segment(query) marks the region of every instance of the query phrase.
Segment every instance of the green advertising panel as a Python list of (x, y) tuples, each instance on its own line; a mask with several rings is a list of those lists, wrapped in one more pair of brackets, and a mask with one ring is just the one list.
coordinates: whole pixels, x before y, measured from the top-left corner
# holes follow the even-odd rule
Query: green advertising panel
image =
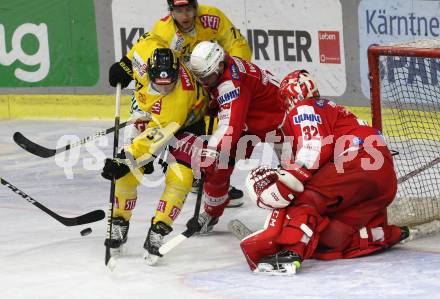
[(14, 1), (0, 1), (0, 87), (25, 87), (40, 86), (51, 87), (74, 86), (94, 86), (99, 78), (99, 69), (95, 14), (93, 0), (16, 0)]

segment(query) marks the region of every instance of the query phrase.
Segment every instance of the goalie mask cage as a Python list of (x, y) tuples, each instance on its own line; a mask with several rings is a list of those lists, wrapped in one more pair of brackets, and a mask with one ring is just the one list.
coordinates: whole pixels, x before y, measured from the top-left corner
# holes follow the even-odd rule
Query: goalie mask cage
[(440, 231), (440, 163), (438, 163), (440, 155), (440, 41), (419, 41), (411, 43), (387, 46), (374, 45), (369, 47), (368, 55), (371, 101), (373, 127), (382, 131), (390, 149), (399, 153), (393, 157), (398, 179), (407, 175), (408, 179), (399, 184), (396, 198), (388, 209), (388, 219), (391, 224), (417, 226), (430, 225), (427, 232)]

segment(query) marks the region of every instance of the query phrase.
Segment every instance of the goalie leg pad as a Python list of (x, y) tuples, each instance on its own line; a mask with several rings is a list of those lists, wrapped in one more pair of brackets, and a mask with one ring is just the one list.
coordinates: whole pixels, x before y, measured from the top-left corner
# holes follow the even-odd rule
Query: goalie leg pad
[(385, 224), (385, 218), (384, 214), (380, 214), (371, 220), (366, 226), (359, 229), (359, 232), (354, 234), (350, 246), (344, 250), (343, 255), (344, 258), (351, 258), (363, 256), (391, 247), (400, 241), (401, 234), (401, 230), (399, 226)]
[(279, 234), (282, 228), (283, 222), (284, 217), (285, 219), (286, 209), (281, 209), (279, 210), (273, 210), (266, 223), (267, 225), (264, 230), (261, 230), (249, 235), (240, 242), (240, 246), (244, 254), (249, 266), (251, 270), (254, 270), (262, 257), (268, 256), (276, 253), (280, 250), (280, 246), (273, 241)]
[(284, 220), (283, 228), (275, 240), (277, 244), (280, 244), (285, 249), (296, 252), (302, 259), (305, 259), (311, 257), (315, 250), (318, 244), (320, 232), (327, 226), (329, 222), (328, 218), (324, 218), (320, 216), (315, 207), (308, 205), (302, 205), (298, 206), (290, 206), (287, 210), (286, 218)]
[[(363, 256), (386, 249), (394, 245), (400, 241), (402, 231), (400, 227), (392, 225), (386, 225), (384, 215), (380, 214), (373, 219), (365, 226), (357, 230), (337, 220), (333, 220), (326, 231), (323, 234), (322, 240), (328, 241), (334, 237), (340, 241), (339, 245), (331, 250), (326, 250), (326, 252), (319, 252), (315, 253), (314, 257), (319, 259), (328, 260), (343, 258), (353, 258)], [(332, 245), (336, 245), (333, 240), (333, 244), (326, 242), (327, 246)], [(345, 240), (340, 236), (346, 236)]]

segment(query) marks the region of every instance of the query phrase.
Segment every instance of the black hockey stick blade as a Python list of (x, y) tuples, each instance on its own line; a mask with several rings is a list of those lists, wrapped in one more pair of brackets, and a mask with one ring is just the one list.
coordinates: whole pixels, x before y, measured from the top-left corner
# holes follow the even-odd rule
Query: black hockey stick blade
[(15, 132), (13, 136), (13, 140), (21, 147), (25, 150), (33, 154), (43, 158), (53, 157), (56, 153), (56, 149), (50, 149), (37, 144), (28, 139), (22, 134), (19, 132)]
[[(115, 131), (115, 127), (112, 127), (98, 132), (93, 135), (84, 138), (76, 142), (54, 149), (47, 148), (32, 141), (27, 138), (20, 132), (15, 132), (13, 136), (13, 140), (21, 147), (25, 150), (37, 156), (44, 158), (48, 158), (65, 151), (70, 150), (70, 149), (81, 145), (113, 132)], [(123, 128), (132, 122), (125, 122), (119, 125), (119, 129)]]
[(61, 223), (66, 226), (72, 226), (81, 225), (98, 221), (104, 219), (105, 215), (104, 210), (96, 210), (77, 217), (64, 217), (56, 213), (43, 205), (27, 194), (2, 178), (0, 176), (0, 183), (10, 189), (15, 193), (44, 212), (46, 213)]
[(65, 225), (68, 226), (74, 226), (86, 224), (96, 222), (101, 220), (105, 218), (105, 212), (102, 210), (95, 210), (90, 212), (83, 215), (77, 217), (71, 218), (62, 217), (59, 221)]

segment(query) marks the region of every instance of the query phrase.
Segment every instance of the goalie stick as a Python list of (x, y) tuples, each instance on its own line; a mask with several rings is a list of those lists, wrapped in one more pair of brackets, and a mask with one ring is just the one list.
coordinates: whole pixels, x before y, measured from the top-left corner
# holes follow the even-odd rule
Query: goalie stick
[[(14, 132), (13, 139), (16, 143), (18, 145), (25, 150), (37, 156), (44, 158), (48, 158), (53, 156), (57, 154), (71, 149), (72, 148), (77, 147), (88, 142), (99, 138), (115, 131), (114, 125), (113, 127), (100, 131), (90, 136), (84, 138), (76, 142), (68, 144), (64, 146), (55, 149), (47, 148), (32, 141), (27, 138), (20, 132)], [(132, 122), (127, 121), (119, 125), (119, 129), (123, 128)]]
[(237, 219), (234, 219), (230, 220), (227, 226), (228, 230), (239, 240), (241, 241), (242, 240), (249, 235), (253, 233), (248, 227), (239, 220)]
[(43, 205), (27, 194), (2, 178), (0, 178), (1, 184), (7, 187), (30, 203), (49, 215), (61, 223), (66, 226), (74, 226), (86, 224), (98, 221), (104, 219), (105, 215), (104, 210), (96, 210), (77, 217), (67, 218), (69, 217), (64, 217), (54, 212)]

